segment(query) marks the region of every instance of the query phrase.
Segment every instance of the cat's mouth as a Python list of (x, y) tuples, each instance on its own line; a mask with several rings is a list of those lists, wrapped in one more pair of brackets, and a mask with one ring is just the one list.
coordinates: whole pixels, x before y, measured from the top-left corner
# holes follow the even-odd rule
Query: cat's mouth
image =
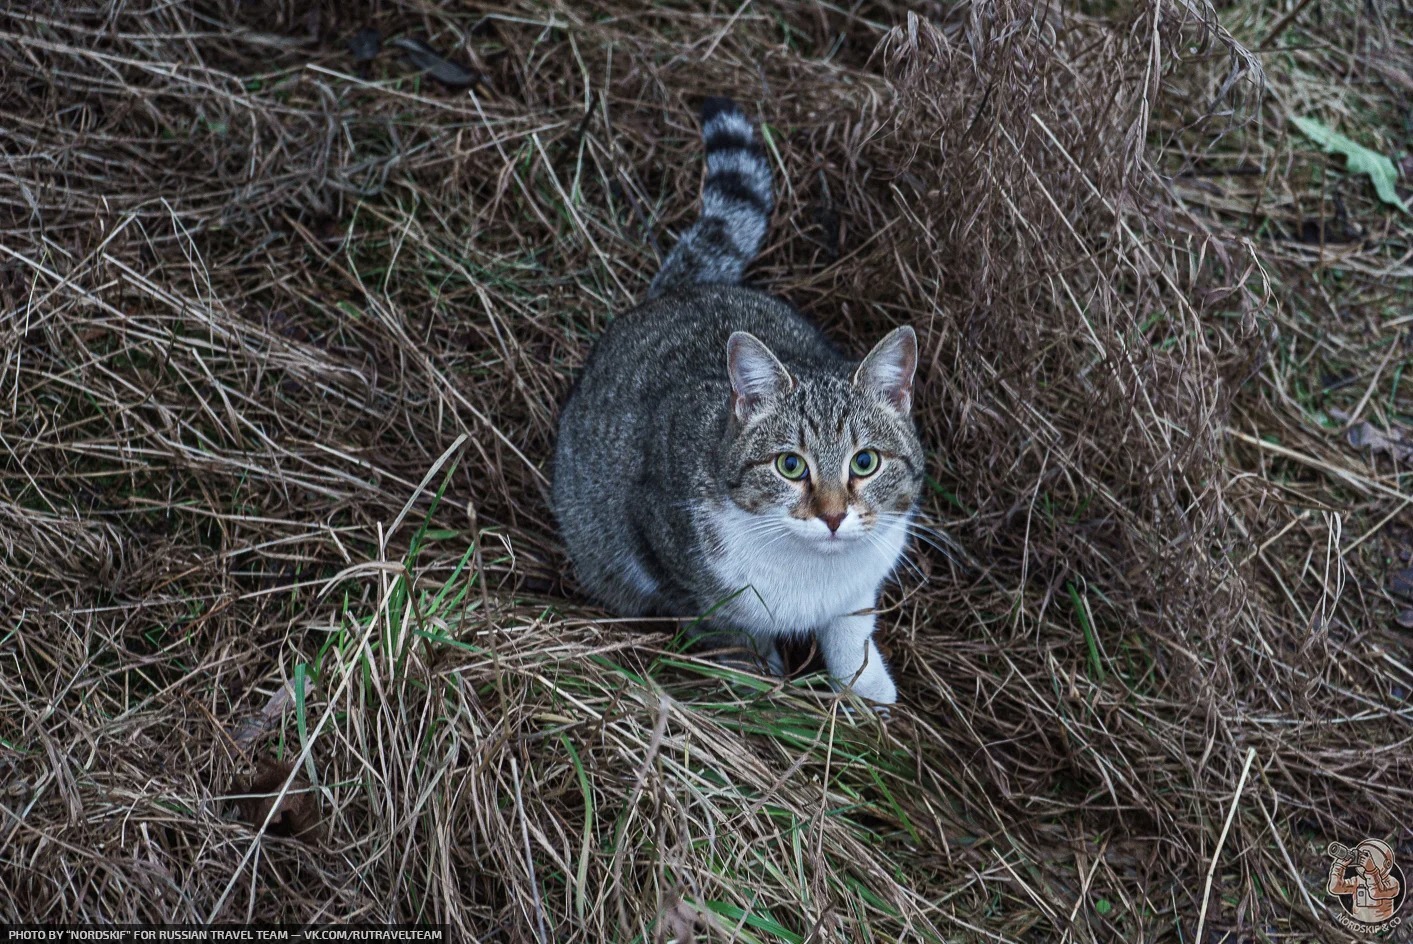
[(803, 536), (808, 545), (822, 553), (830, 554), (839, 552), (856, 545), (863, 536), (863, 531), (855, 529), (847, 531), (822, 532), (813, 530)]

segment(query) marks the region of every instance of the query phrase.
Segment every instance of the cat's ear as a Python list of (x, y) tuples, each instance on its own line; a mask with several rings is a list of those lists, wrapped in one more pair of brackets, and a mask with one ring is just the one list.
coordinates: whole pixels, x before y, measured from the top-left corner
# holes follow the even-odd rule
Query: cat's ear
[(905, 415), (909, 413), (912, 401), (912, 386), (918, 358), (917, 337), (911, 326), (902, 326), (889, 333), (867, 355), (856, 370), (853, 381), (856, 385), (870, 391)]
[(732, 389), (732, 407), (737, 419), (744, 423), (763, 400), (791, 390), (795, 382), (785, 367), (763, 342), (748, 332), (737, 331), (732, 333), (727, 342), (727, 367)]

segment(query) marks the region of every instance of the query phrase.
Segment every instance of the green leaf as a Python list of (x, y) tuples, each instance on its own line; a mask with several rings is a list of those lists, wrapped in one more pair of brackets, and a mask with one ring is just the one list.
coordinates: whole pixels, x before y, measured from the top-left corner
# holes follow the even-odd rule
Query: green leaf
[(772, 934), (787, 944), (803, 944), (804, 938), (783, 926), (767, 911), (759, 912), (749, 912), (731, 903), (714, 900), (703, 902), (711, 911), (731, 921), (742, 923), (746, 926)]
[(1097, 640), (1090, 616), (1090, 612), (1074, 583), (1065, 584), (1085, 638), (1092, 675), (1101, 685), (1105, 680), (1105, 674), (1098, 647)]
[(1362, 173), (1369, 176), (1379, 197), (1383, 201), (1409, 214), (1409, 209), (1398, 196), (1395, 187), (1398, 173), (1390, 157), (1369, 149), (1334, 131), (1322, 123), (1312, 118), (1292, 117), (1291, 121), (1303, 134), (1322, 146), (1325, 152), (1345, 155), (1348, 170), (1353, 173)]

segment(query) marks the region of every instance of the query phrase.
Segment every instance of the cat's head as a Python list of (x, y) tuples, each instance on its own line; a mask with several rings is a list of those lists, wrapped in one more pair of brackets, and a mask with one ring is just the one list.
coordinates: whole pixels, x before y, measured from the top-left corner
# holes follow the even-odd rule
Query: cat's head
[(917, 361), (917, 337), (910, 327), (901, 327), (888, 334), (850, 374), (802, 370), (794, 376), (759, 338), (745, 332), (732, 333), (727, 346), (727, 366), (732, 388), (732, 435), (725, 454), (729, 495), (736, 505), (823, 551), (834, 551), (864, 540), (880, 525), (899, 521), (916, 504), (923, 479), (923, 452), (911, 417), (912, 383)]

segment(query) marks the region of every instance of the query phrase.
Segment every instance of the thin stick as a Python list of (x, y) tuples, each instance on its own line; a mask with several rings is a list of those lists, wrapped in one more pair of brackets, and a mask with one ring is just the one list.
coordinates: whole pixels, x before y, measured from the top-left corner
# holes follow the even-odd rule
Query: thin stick
[(1311, 2), (1311, 0), (1301, 0), (1292, 10), (1278, 21), (1257, 48), (1258, 51), (1267, 49), (1289, 26), (1304, 10)]
[(1402, 346), (1396, 338), (1389, 344), (1389, 349), (1375, 371), (1361, 399), (1353, 411), (1344, 427), (1346, 431), (1351, 429), (1359, 422), (1359, 418), (1372, 396), (1377, 386), (1379, 379), (1395, 353)]
[(1328, 473), (1361, 491), (1373, 490), (1403, 501), (1413, 499), (1413, 497), (1368, 477), (1278, 444), (1265, 441), (1228, 427), (1226, 433), (1242, 441)]
[(1413, 496), (1408, 496), (1392, 511), (1371, 528), (1340, 552), (1341, 557), (1346, 556), (1365, 541), (1377, 533), (1387, 524), (1413, 502)]
[(1199, 919), (1194, 940), (1198, 942), (1203, 940), (1203, 933), (1214, 873), (1237, 809), (1238, 803), (1257, 752), (1253, 747), (1248, 749), (1246, 760), (1227, 815), (1218, 843), (1207, 871)]
[(540, 944), (548, 944), (549, 940), (539, 886), (527, 824), (527, 813), (524, 805), (521, 787), (521, 779), (517, 759), (512, 755), (510, 759), (515, 790), (515, 801), (522, 834), (526, 865), (531, 886), (537, 927), (537, 938)]

